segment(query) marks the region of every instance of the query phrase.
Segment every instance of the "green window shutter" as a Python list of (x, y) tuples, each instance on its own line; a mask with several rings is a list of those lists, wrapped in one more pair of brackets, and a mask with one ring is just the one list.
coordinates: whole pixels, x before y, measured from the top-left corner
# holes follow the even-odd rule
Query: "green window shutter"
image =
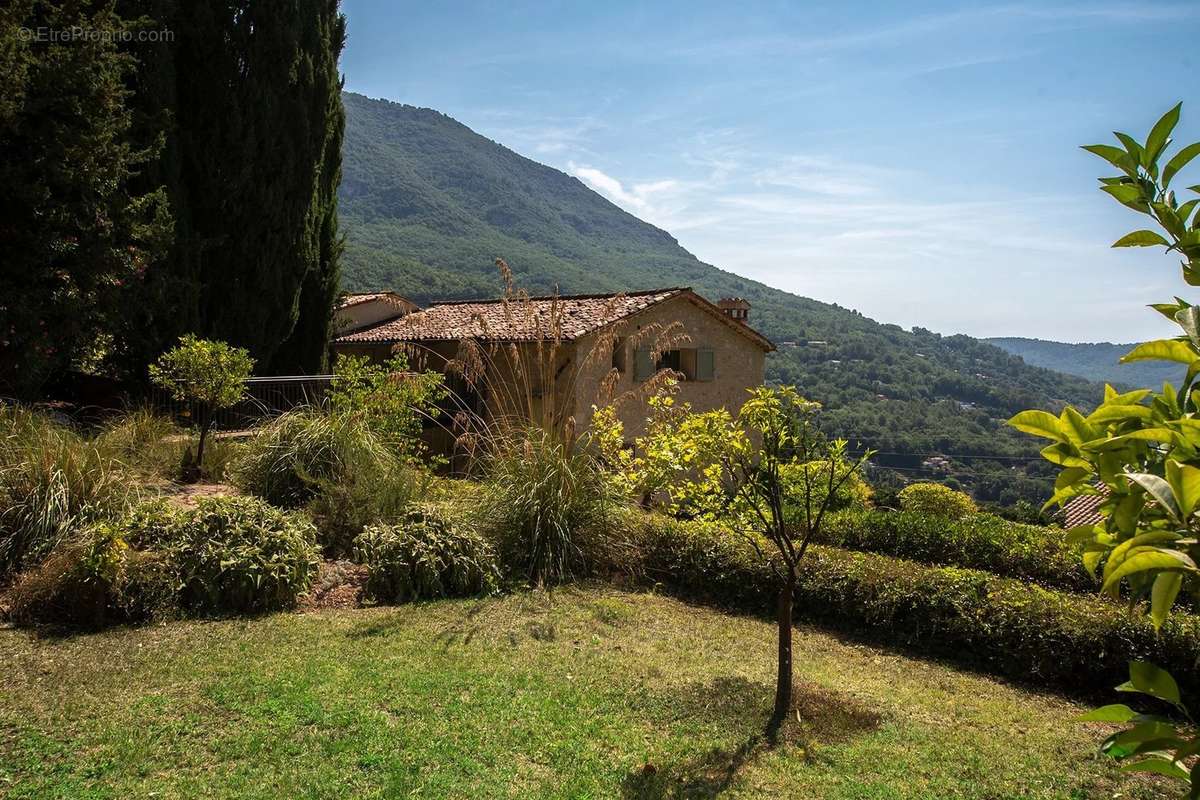
[(635, 380), (644, 381), (651, 377), (655, 371), (651, 360), (651, 353), (649, 349), (637, 348), (635, 355)]
[(696, 379), (700, 381), (710, 381), (714, 379), (715, 369), (715, 352), (710, 348), (700, 348), (697, 353)]

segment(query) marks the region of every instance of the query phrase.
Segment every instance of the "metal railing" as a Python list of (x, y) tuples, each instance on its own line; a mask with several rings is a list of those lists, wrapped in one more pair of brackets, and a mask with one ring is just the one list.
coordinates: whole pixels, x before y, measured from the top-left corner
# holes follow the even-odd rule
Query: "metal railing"
[[(238, 430), (250, 427), (264, 419), (305, 406), (323, 406), (327, 404), (332, 375), (306, 375), (302, 376), (275, 376), (250, 378), (245, 382), (246, 390), (244, 399), (234, 406), (217, 412), (215, 416), (214, 427), (223, 430)], [(175, 400), (166, 390), (156, 387), (151, 390), (149, 401), (153, 408), (174, 417), (177, 421), (186, 422), (196, 416), (196, 410), (191, 404)]]

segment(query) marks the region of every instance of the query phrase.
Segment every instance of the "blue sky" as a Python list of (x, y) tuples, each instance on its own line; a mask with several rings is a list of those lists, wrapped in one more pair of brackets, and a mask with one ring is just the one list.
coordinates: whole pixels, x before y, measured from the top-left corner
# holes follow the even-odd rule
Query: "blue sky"
[[(569, 172), (626, 210), (669, 231), (700, 259), (799, 294), (853, 308), (881, 321), (981, 336), (1022, 335), (1073, 341), (1137, 341), (1170, 331), (1145, 305), (1184, 291), (1176, 260), (1152, 249), (1110, 250), (1110, 243), (1142, 222), (1094, 188), (1108, 166), (1077, 146), (1110, 141), (1113, 128), (1143, 137), (1156, 118), (1181, 99), (1186, 102), (1176, 142), (1199, 140), (1200, 2), (862, 3), (551, 2), (409, 3), (344, 0), (350, 36), (342, 65), (349, 91), (437, 109), (530, 158)], [(1175, 181), (1184, 186), (1200, 182), (1200, 160)]]

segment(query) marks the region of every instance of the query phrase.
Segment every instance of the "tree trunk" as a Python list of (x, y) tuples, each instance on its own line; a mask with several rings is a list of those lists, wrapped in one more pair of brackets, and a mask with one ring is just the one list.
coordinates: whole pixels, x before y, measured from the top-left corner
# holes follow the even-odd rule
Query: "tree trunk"
[(781, 724), (791, 709), (792, 701), (792, 684), (793, 674), (792, 641), (793, 599), (796, 582), (795, 570), (791, 569), (779, 594), (777, 612), (778, 642), (777, 681), (774, 711), (771, 721), (775, 727)]
[(194, 466), (197, 480), (200, 477), (203, 463), (204, 450), (207, 437), (210, 428), (212, 424), (213, 415), (209, 413), (204, 413), (200, 427), (199, 438), (197, 449), (196, 462)]

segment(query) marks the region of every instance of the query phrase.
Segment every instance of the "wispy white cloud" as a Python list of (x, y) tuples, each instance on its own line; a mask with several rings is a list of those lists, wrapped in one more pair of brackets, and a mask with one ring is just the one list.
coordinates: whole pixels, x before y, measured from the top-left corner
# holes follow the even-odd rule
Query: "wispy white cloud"
[[(1025, 194), (986, 199), (913, 191), (932, 178), (909, 169), (841, 159), (827, 153), (756, 153), (730, 132), (691, 145), (688, 173), (644, 179), (588, 164), (569, 163), (568, 170), (602, 195), (637, 216), (670, 231), (702, 259), (780, 288), (857, 308), (880, 320), (985, 335), (1052, 335), (1064, 296), (1087, 307), (1105, 308), (1113, 287), (1077, 280), (1106, 259), (1116, 258), (1070, 215), (1079, 208), (1078, 198)], [(1073, 321), (1078, 336), (1112, 337), (1111, 314), (1091, 325)], [(1157, 286), (1145, 286), (1123, 301), (1127, 313), (1133, 303), (1154, 300)], [(1033, 277), (1019, 277), (1024, 264), (1038, 264)]]
[(676, 201), (689, 189), (676, 179), (663, 179), (633, 183), (627, 187), (618, 179), (594, 167), (568, 162), (567, 171), (613, 202), (644, 220), (665, 227), (671, 223), (673, 213), (677, 208)]

